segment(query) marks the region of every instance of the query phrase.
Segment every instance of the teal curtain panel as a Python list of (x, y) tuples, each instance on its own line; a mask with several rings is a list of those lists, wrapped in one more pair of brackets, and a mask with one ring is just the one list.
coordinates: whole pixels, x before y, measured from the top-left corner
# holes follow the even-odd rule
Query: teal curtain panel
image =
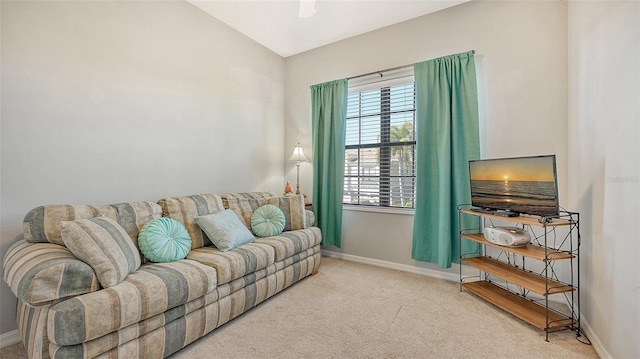
[[(449, 268), (452, 262), (459, 263), (460, 250), (466, 254), (480, 254), (480, 244), (464, 241), (463, 248), (459, 248), (459, 228), (457, 208), (458, 204), (470, 203), (468, 160), (478, 159), (480, 154), (477, 86), (474, 53), (470, 52), (447, 56), (418, 63), (414, 65), (416, 87), (416, 178), (417, 184), (412, 250), (412, 258), (416, 260), (437, 263), (440, 267)], [(474, 227), (474, 223), (463, 223), (464, 228)]]
[(347, 78), (311, 86), (312, 118), (313, 180), (313, 192), (312, 197), (317, 226), (322, 230), (324, 246), (333, 246), (340, 247), (341, 243), (344, 163), (346, 117), (348, 90)]

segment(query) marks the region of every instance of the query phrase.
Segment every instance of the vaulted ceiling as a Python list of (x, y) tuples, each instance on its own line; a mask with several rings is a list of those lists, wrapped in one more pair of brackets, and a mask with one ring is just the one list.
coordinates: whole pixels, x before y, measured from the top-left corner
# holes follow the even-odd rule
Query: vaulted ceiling
[(278, 54), (286, 57), (341, 40), (437, 11), (466, 2), (471, 0), (315, 0), (315, 15), (305, 18), (298, 17), (301, 0), (186, 0), (194, 5)]

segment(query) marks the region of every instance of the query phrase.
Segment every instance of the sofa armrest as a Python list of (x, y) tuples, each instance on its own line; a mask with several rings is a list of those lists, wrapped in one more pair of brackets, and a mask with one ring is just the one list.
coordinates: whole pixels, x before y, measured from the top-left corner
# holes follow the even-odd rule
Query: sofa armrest
[(24, 239), (17, 242), (10, 247), (5, 256), (3, 265), (4, 269), (4, 279), (10, 287), (17, 298), (31, 305), (39, 305), (55, 300), (87, 293), (98, 290), (99, 284), (97, 277), (91, 267), (77, 258), (65, 247), (49, 243), (28, 243)]
[(315, 215), (313, 211), (309, 210), (305, 210), (305, 228), (307, 228), (315, 225)]

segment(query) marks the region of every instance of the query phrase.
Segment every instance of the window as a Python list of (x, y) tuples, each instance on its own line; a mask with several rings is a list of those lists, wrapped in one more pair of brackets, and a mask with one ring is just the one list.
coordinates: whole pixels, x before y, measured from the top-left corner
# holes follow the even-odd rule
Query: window
[(415, 88), (412, 75), (389, 81), (380, 82), (366, 86), (350, 87), (347, 112), (343, 204), (399, 208), (414, 208), (415, 177)]

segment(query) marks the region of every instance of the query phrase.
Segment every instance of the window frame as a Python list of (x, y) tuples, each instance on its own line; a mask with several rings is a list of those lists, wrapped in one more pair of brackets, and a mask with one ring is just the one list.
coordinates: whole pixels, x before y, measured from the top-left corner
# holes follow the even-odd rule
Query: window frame
[[(392, 213), (401, 214), (413, 214), (415, 205), (416, 187), (416, 174), (415, 170), (416, 162), (415, 154), (416, 142), (415, 138), (416, 128), (416, 116), (415, 81), (413, 77), (413, 68), (397, 71), (384, 81), (379, 81), (383, 74), (376, 74), (376, 78), (368, 81), (364, 79), (353, 85), (350, 80), (349, 89), (349, 96), (357, 92), (359, 96), (358, 103), (362, 105), (362, 92), (372, 90), (380, 90), (380, 112), (373, 115), (380, 117), (380, 141), (375, 143), (345, 144), (345, 153), (350, 150), (360, 150), (370, 148), (380, 148), (379, 156), (380, 160), (384, 159), (384, 163), (379, 162), (378, 187), (378, 204), (345, 203), (343, 194), (343, 207), (349, 210)], [(406, 147), (412, 145), (412, 175), (407, 176), (399, 175), (392, 176), (391, 167), (393, 159), (391, 155), (393, 147)], [(413, 141), (391, 141), (392, 115), (399, 113), (412, 113)], [(392, 206), (392, 192), (391, 184), (393, 179), (398, 178), (401, 182), (404, 177), (411, 178), (412, 193), (411, 197), (412, 207)], [(391, 111), (391, 87), (405, 84), (413, 84), (413, 105), (411, 109), (404, 109), (396, 111)], [(362, 174), (362, 166), (358, 164), (358, 173), (354, 175), (348, 175), (346, 165), (344, 171), (345, 190), (349, 178), (356, 178), (359, 196), (361, 194), (360, 189)], [(362, 119), (367, 117), (359, 113), (357, 117), (360, 121), (358, 135), (362, 137)], [(354, 119), (353, 115), (347, 119)], [(361, 158), (360, 152), (357, 159)]]

